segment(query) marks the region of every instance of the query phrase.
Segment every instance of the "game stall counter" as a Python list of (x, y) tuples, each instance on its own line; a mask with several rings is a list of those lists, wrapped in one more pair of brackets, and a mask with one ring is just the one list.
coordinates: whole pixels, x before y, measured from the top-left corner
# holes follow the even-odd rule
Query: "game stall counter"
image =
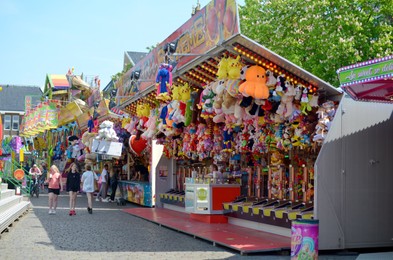
[(144, 206), (151, 207), (153, 206), (152, 186), (149, 182), (129, 181), (124, 180), (120, 180), (119, 182), (118, 180), (118, 187), (120, 190), (121, 197), (128, 201), (137, 204)]

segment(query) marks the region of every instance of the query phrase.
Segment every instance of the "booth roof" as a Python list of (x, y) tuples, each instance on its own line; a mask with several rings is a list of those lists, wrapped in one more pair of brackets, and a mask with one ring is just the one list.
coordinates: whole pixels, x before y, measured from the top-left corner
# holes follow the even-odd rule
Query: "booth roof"
[[(232, 53), (236, 55), (240, 54), (235, 51), (235, 47), (239, 45), (244, 47), (263, 58), (268, 60), (288, 72), (310, 84), (317, 87), (319, 93), (326, 96), (335, 101), (339, 101), (343, 92), (340, 88), (336, 88), (314, 75), (310, 73), (284, 58), (256, 42), (241, 34), (237, 34), (220, 44), (216, 46), (206, 53), (199, 56), (190, 62), (181, 67), (174, 70), (173, 73), (173, 78), (182, 77), (184, 74), (193, 69), (207, 60), (213, 57), (221, 57), (224, 52)], [(155, 85), (153, 85), (131, 97), (119, 106), (122, 109), (126, 107), (130, 104), (147, 95), (155, 89)], [(243, 55), (242, 58), (251, 63), (256, 63)]]
[(371, 101), (389, 103), (393, 103), (393, 55), (388, 56), (351, 65), (341, 68), (337, 71), (340, 81), (340, 87), (350, 96), (355, 100), (362, 101)]

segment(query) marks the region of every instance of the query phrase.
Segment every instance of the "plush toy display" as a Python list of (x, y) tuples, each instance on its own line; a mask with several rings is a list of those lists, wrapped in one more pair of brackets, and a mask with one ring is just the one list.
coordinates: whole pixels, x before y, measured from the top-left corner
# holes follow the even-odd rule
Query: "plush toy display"
[(198, 92), (197, 91), (193, 91), (190, 95), (190, 99), (188, 101), (187, 99), (186, 105), (185, 120), (184, 124), (185, 126), (189, 126), (191, 124), (194, 110), (194, 108), (198, 94)]
[(249, 96), (253, 97), (257, 99), (267, 99), (269, 96), (269, 90), (267, 86), (266, 85), (266, 70), (261, 67), (256, 65), (249, 68), (248, 68), (245, 75), (246, 81), (247, 82), (242, 83), (239, 88), (239, 92), (243, 94), (245, 96)]
[(288, 81), (286, 81), (285, 84), (285, 92), (284, 90), (281, 98), (281, 102), (276, 112), (278, 114), (283, 117), (287, 118), (291, 116), (293, 112), (293, 102), (296, 92), (295, 94), (295, 89), (293, 85)]
[[(85, 147), (84, 150), (84, 162), (87, 163), (94, 163), (96, 160), (97, 155), (91, 152), (93, 141), (95, 139), (96, 135), (96, 133), (89, 133), (87, 130), (82, 136), (81, 140)], [(78, 158), (79, 162), (82, 158)]]
[(118, 141), (119, 138), (118, 138), (116, 133), (114, 129), (113, 128), (113, 122), (106, 120), (100, 124), (100, 129), (96, 138), (98, 140), (114, 141)]
[(227, 79), (228, 75), (228, 70), (229, 62), (227, 57), (222, 57), (218, 65), (217, 78), (220, 79)]
[(227, 78), (229, 79), (236, 80), (240, 78), (241, 68), (242, 70), (243, 65), (240, 60), (240, 56), (236, 56), (238, 57), (236, 59), (229, 57), (227, 60)]
[(169, 101), (170, 99), (170, 94), (169, 92), (172, 85), (172, 66), (168, 64), (164, 63), (160, 65), (156, 78), (156, 82), (157, 92), (156, 98), (159, 100), (165, 101)]
[(70, 144), (68, 148), (67, 149), (67, 158), (71, 159), (75, 159), (82, 155), (83, 153), (83, 146), (79, 144), (79, 139), (77, 136), (73, 135), (68, 137), (68, 141)]
[(156, 133), (156, 126), (157, 120), (158, 118), (157, 113), (155, 109), (152, 109), (148, 120), (146, 124), (147, 124), (147, 130), (140, 136), (145, 139), (149, 139), (153, 138), (153, 137)]
[(269, 88), (274, 87), (276, 86), (277, 80), (274, 76), (273, 72), (269, 71), (271, 70), (266, 70), (267, 79), (266, 84)]
[(201, 117), (205, 118), (205, 119), (214, 117), (213, 116), (214, 111), (213, 104), (213, 99), (215, 95), (210, 86), (211, 85), (207, 85), (203, 91), (201, 93), (200, 98), (200, 102), (198, 106), (201, 111)]

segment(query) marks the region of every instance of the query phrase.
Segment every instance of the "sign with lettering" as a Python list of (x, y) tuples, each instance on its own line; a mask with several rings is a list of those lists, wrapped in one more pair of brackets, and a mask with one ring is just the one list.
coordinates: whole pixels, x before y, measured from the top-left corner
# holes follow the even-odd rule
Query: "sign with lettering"
[[(184, 24), (161, 43), (124, 75), (120, 80), (115, 83), (116, 88), (118, 89), (117, 94), (120, 103), (125, 100), (125, 96), (132, 96), (139, 91), (142, 91), (155, 84), (157, 72), (161, 63), (165, 62), (165, 55), (164, 48), (167, 43), (177, 42), (176, 54), (195, 54), (197, 55), (171, 57), (171, 60), (176, 61), (176, 68), (179, 68), (197, 58), (199, 54), (203, 54), (212, 49), (223, 41), (228, 39), (232, 36), (240, 33), (236, 1), (234, 0), (214, 0), (194, 15)], [(140, 71), (140, 81), (131, 80), (131, 73), (134, 71)]]
[(386, 78), (393, 76), (393, 55), (390, 56), (365, 62), (348, 66), (340, 69), (337, 72), (339, 76), (340, 84), (341, 87), (349, 86), (350, 85), (368, 82)]

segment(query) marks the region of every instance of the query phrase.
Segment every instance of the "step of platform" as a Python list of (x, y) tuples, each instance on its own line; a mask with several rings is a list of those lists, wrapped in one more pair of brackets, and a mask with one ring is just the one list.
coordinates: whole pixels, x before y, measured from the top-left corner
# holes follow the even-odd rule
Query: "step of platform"
[(6, 183), (1, 183), (0, 188), (0, 190), (7, 190), (8, 188), (8, 184)]
[(0, 234), (6, 229), (16, 220), (26, 212), (27, 212), (30, 206), (30, 202), (28, 201), (22, 201), (5, 210), (0, 210)]
[(1, 199), (0, 202), (0, 213), (5, 211), (14, 206), (15, 205), (19, 204), (23, 199), (22, 200), (22, 196), (18, 196), (14, 195), (9, 197)]
[(11, 197), (15, 195), (15, 190), (9, 189), (4, 189), (6, 190), (1, 190), (0, 193), (0, 200), (5, 199)]

